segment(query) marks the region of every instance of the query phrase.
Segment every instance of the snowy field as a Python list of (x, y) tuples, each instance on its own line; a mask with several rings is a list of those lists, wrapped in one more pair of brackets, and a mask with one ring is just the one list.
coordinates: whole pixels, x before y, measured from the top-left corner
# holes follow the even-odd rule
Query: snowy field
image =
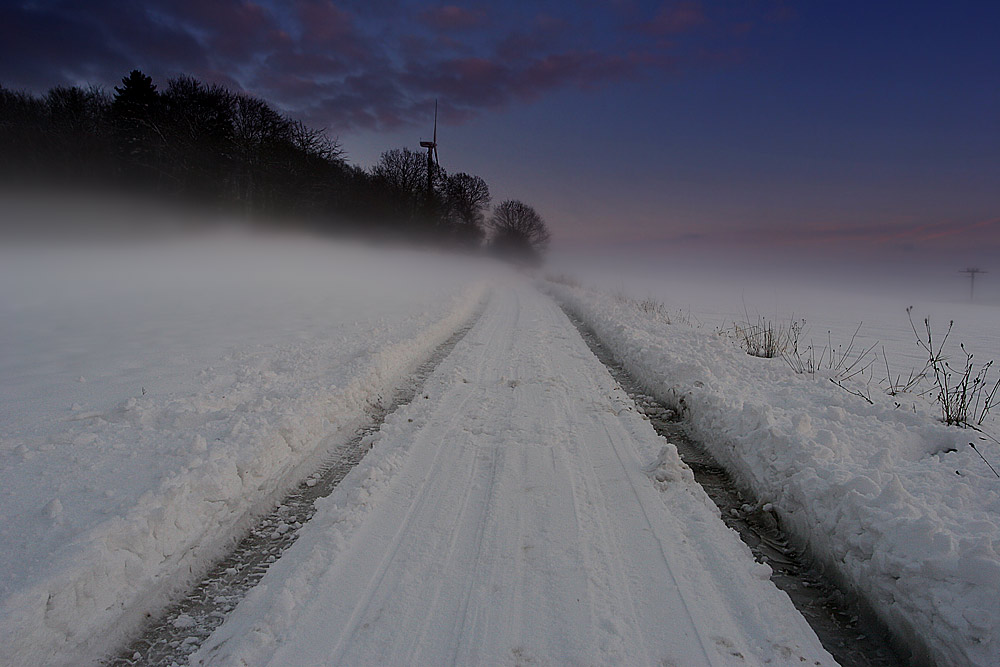
[(349, 436), (367, 413), (433, 349), (476, 311), (486, 290), (482, 264), (423, 253), (373, 249), (303, 238), (259, 238), (235, 231), (203, 236), (55, 246), (21, 241), (0, 248), (0, 565), (0, 664), (80, 664), (100, 655), (181, 587), (245, 525), (248, 515), (265, 507), (317, 457)]
[(545, 269), (546, 275), (567, 275), (584, 286), (640, 300), (648, 298), (663, 303), (674, 321), (690, 321), (690, 325), (710, 331), (730, 328), (749, 319), (754, 324), (761, 316), (776, 326), (806, 320), (800, 343), (814, 346), (817, 358), (831, 340), (833, 348), (846, 348), (860, 325), (855, 349), (862, 351), (873, 345), (879, 359), (873, 384), (886, 376), (882, 353), (884, 347), (893, 376), (902, 373), (904, 380), (911, 369), (921, 370), (927, 357), (917, 343), (905, 310), (912, 306), (914, 323), (923, 335), (923, 318), (929, 318), (936, 342), (944, 335), (951, 320), (955, 324), (946, 351), (954, 362), (963, 359), (959, 346), (961, 342), (976, 356), (977, 366), (994, 358), (1000, 364), (1000, 274), (987, 273), (977, 278), (974, 302), (970, 300), (969, 277), (952, 268), (900, 271), (881, 270), (877, 267), (853, 268), (818, 264), (814, 267), (774, 266), (748, 258), (741, 264), (708, 257), (703, 262), (670, 260), (586, 258), (565, 254), (557, 256)]
[[(364, 460), (318, 508), (296, 542), (194, 657), (206, 663), (429, 662), (656, 664), (725, 664), (738, 656), (751, 663), (831, 663), (809, 628), (718, 515), (671, 447), (645, 424), (552, 301), (507, 270), (486, 262), (287, 236), (267, 237), (232, 230), (58, 246), (25, 239), (0, 246), (0, 606), (0, 664), (75, 665), (98, 661), (199, 573), (261, 512), (341, 442), (444, 340), (479, 311), (483, 317), (428, 380), (426, 395), (387, 419)], [(879, 339), (898, 373), (922, 365), (904, 308), (942, 328), (955, 318), (954, 346), (964, 341), (980, 361), (1000, 357), (1000, 308), (988, 288), (977, 304), (880, 285), (860, 294), (780, 280), (692, 280), (692, 272), (607, 269), (593, 263), (580, 278), (600, 290), (554, 285), (546, 287), (581, 316), (656, 398), (687, 410), (696, 435), (836, 573), (928, 658), (940, 664), (994, 665), (1000, 661), (1000, 481), (968, 445), (971, 432), (943, 426), (926, 398), (892, 398), (872, 385), (873, 406), (816, 375), (796, 375), (783, 361), (749, 357), (716, 331), (749, 314), (776, 321), (805, 317), (813, 342), (844, 344), (862, 320), (862, 345)], [(615, 292), (664, 302), (674, 323), (642, 312)], [(987, 458), (1000, 461), (1000, 445), (977, 440)], [(313, 625), (335, 618), (336, 634)], [(995, 417), (984, 429), (1000, 437)]]
[[(672, 308), (688, 310), (684, 299), (705, 288), (681, 279), (671, 281), (644, 275), (645, 283), (618, 281), (612, 292), (554, 284), (549, 289), (594, 329), (598, 336), (654, 396), (687, 412), (695, 436), (765, 503), (771, 503), (784, 522), (834, 573), (873, 605), (881, 616), (934, 664), (997, 665), (1000, 655), (1000, 481), (968, 444), (973, 439), (992, 462), (1000, 461), (1000, 446), (972, 431), (944, 426), (930, 402), (918, 396), (892, 397), (873, 389), (874, 406), (827, 381), (827, 373), (797, 375), (781, 360), (750, 357), (703, 322), (720, 314), (730, 321), (741, 316), (741, 298), (726, 311), (723, 298), (690, 301), (693, 326), (668, 322), (613, 294), (616, 290), (640, 299), (653, 294)], [(871, 316), (882, 336), (893, 330), (885, 323), (896, 315), (883, 296), (833, 298), (813, 292), (797, 315), (812, 306), (820, 322), (850, 334), (860, 316)], [(937, 303), (930, 306), (964, 315), (963, 340), (988, 351), (996, 341), (997, 307)], [(890, 358), (905, 347), (903, 340), (887, 340)], [(992, 437), (1000, 435), (995, 416), (983, 426)], [(735, 282), (730, 286), (751, 292), (755, 284)], [(780, 307), (793, 308), (795, 304), (779, 297)]]

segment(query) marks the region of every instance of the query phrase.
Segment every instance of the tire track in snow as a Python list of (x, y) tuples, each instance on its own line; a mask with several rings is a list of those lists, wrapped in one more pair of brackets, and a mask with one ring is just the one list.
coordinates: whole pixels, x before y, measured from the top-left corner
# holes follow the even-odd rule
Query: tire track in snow
[[(457, 665), (461, 644), (461, 638), (466, 635), (466, 630), (469, 626), (469, 610), (473, 594), (476, 577), (470, 577), (467, 581), (460, 609), (461, 622), (459, 631), (451, 653), (452, 663)], [(493, 495), (494, 485), (497, 479), (496, 466), (498, 452), (494, 447), (489, 454), (490, 464), (488, 468), (489, 482), (485, 494), (487, 501), (486, 509), (488, 509)], [(478, 527), (475, 540), (476, 545), (472, 555), (478, 564), (481, 555), (486, 525), (485, 515), (478, 522)], [(454, 558), (456, 544), (453, 543), (449, 559)]]
[[(649, 531), (657, 543), (659, 554), (671, 579), (674, 588), (677, 592), (677, 598), (684, 610), (684, 614), (692, 633), (697, 639), (704, 657), (706, 661), (711, 662), (708, 645), (700, 631), (686, 593), (675, 573), (675, 565), (664, 546), (663, 542), (657, 534), (644, 498), (636, 486), (634, 475), (627, 475), (626, 478), (634, 494), (639, 500), (638, 506), (642, 514), (642, 518)], [(629, 462), (623, 457), (618, 440), (606, 427), (606, 433), (613, 446), (613, 451), (617, 459), (626, 470), (630, 469)]]
[(299, 531), (315, 513), (314, 503), (318, 499), (326, 497), (360, 461), (370, 449), (370, 441), (388, 415), (414, 400), (433, 371), (451, 352), (484, 313), (481, 305), (474, 315), (431, 353), (404, 384), (397, 387), (387, 406), (373, 406), (369, 421), (358, 428), (351, 440), (331, 453), (315, 472), (311, 473), (270, 512), (258, 520), (228, 554), (208, 569), (201, 581), (195, 584), (187, 595), (150, 621), (140, 635), (119, 653), (104, 662), (111, 667), (186, 664), (188, 656), (221, 624), (236, 605), (263, 577), (272, 563), (297, 540)]
[(760, 559), (774, 569), (772, 579), (791, 599), (817, 633), (824, 645), (844, 667), (901, 667), (908, 663), (892, 644), (891, 633), (869, 610), (860, 608), (856, 599), (842, 591), (810, 563), (805, 555), (791, 546), (772, 515), (762, 509), (745, 490), (738, 488), (723, 468), (697, 443), (690, 439), (677, 414), (646, 393), (588, 327), (571, 313), (565, 312), (588, 346), (659, 433), (677, 445), (682, 458), (695, 472), (696, 478), (719, 508), (723, 518)]
[[(594, 440), (603, 447), (608, 443), (618, 465), (610, 467), (620, 476), (602, 480), (595, 472), (599, 458), (589, 449), (594, 445), (584, 440), (576, 453), (581, 471), (592, 470), (594, 482), (592, 489), (593, 500), (586, 503), (589, 507), (604, 509), (602, 520), (595, 526), (606, 537), (607, 529), (614, 526), (614, 522), (606, 510), (616, 504), (616, 495), (633, 498), (641, 516), (641, 527), (630, 532), (635, 535), (647, 534), (653, 537), (655, 551), (671, 581), (674, 600), (677, 604), (670, 615), (671, 625), (685, 627), (684, 633), (696, 639), (700, 647), (701, 659), (707, 664), (712, 664), (708, 646), (698, 627), (695, 615), (686, 599), (692, 593), (681, 586), (675, 574), (676, 565), (668, 556), (659, 538), (657, 527), (651, 519), (645, 495), (637, 486), (635, 476), (639, 474), (634, 452), (630, 458), (622, 453), (623, 440), (627, 435), (615, 413), (615, 419), (595, 419), (595, 426), (602, 430), (606, 437)], [(603, 541), (607, 547), (604, 558), (608, 566), (608, 575), (615, 583), (606, 585), (609, 591), (619, 591), (613, 602), (619, 608), (627, 609), (634, 628), (642, 635), (645, 619), (635, 605), (638, 595), (620, 595), (621, 591), (629, 591), (630, 579), (625, 573), (629, 559), (628, 553), (622, 548), (622, 539), (609, 540), (605, 537)], [(566, 317), (554, 303), (549, 303), (551, 317), (562, 320)], [(621, 485), (624, 479), (632, 493), (625, 494)], [(641, 484), (648, 484), (648, 479), (642, 474)], [(684, 657), (690, 661), (696, 658), (689, 654)], [(611, 619), (617, 615), (607, 614)]]
[[(771, 584), (761, 579), (747, 550), (721, 523), (686, 479), (678, 478), (676, 495), (663, 494), (641, 470), (663, 444), (642, 419), (623, 411), (627, 399), (552, 302), (520, 280), (495, 291), (483, 317), (429, 380), (428, 401), (416, 401), (386, 425), (373, 453), (352, 477), (362, 494), (344, 486), (265, 581), (267, 595), (249, 597), (195, 657), (204, 664), (306, 665), (323, 664), (648, 664), (729, 665), (737, 659), (778, 664), (783, 656), (808, 665), (832, 664), (801, 617)], [(712, 570), (692, 546), (692, 531), (709, 533), (734, 575)]]
[[(437, 499), (439, 487), (434, 486), (433, 480), (442, 467), (442, 462), (446, 455), (446, 448), (443, 440), (438, 440), (434, 448), (431, 464), (426, 466), (423, 476), (415, 486), (419, 489), (416, 498), (409, 504), (377, 569), (363, 590), (363, 597), (353, 603), (353, 610), (348, 620), (342, 627), (339, 638), (328, 654), (334, 662), (340, 662), (340, 658), (348, 651), (352, 640), (362, 625), (363, 619), (379, 615), (373, 608), (383, 601), (376, 599), (382, 589), (391, 565), (401, 557), (401, 543), (408, 534), (414, 518), (428, 511), (432, 503)], [(453, 562), (456, 542), (459, 537), (458, 530), (473, 489), (471, 481), (476, 475), (475, 455), (472, 451), (472, 464), (449, 467), (469, 470), (465, 482), (457, 487), (463, 489), (462, 498), (458, 504), (459, 510), (451, 523), (449, 556), (445, 559), (445, 563)], [(458, 404), (445, 418), (444, 432), (454, 432), (464, 418), (467, 405), (476, 396), (476, 392), (470, 391), (463, 396)], [(510, 339), (509, 328), (499, 327), (488, 328), (489, 336), (482, 347), (489, 349)], [(412, 664), (413, 654), (419, 650), (426, 631), (420, 633), (420, 639), (407, 647), (404, 661)], [(502, 324), (504, 319), (490, 310), (481, 317), (482, 326), (488, 326), (493, 319), (498, 319)], [(481, 354), (476, 375), (482, 375), (486, 369), (488, 357)], [(437, 603), (440, 598), (440, 591), (447, 582), (442, 580), (437, 587), (432, 602)], [(431, 619), (429, 615), (423, 615), (419, 622), (426, 628)], [(458, 454), (464, 459), (471, 454), (467, 447)]]
[[(495, 449), (488, 451), (489, 461), (488, 470), (489, 482), (485, 495), (488, 507), (497, 473), (499, 452)], [(466, 511), (471, 494), (473, 481), (476, 477), (476, 463), (479, 457), (477, 451), (473, 458), (473, 463), (470, 467), (470, 475), (467, 481), (466, 493), (463, 497), (462, 511), (457, 514), (455, 525), (457, 526)], [(458, 547), (458, 531), (453, 528), (452, 539), (449, 544), (445, 570), (453, 570), (459, 553)], [(414, 648), (424, 646), (429, 641), (437, 641), (431, 634), (431, 615), (426, 615)], [(470, 585), (466, 587), (462, 629), (458, 634), (459, 638), (464, 635), (468, 620), (467, 612), (468, 602), (471, 596), (471, 580)], [(504, 331), (498, 328), (494, 330), (492, 335), (485, 347), (489, 348), (497, 344), (497, 341), (510, 337), (502, 335)], [(438, 604), (444, 589), (444, 580), (436, 587), (434, 599), (428, 607), (432, 608)], [(479, 522), (479, 529), (477, 537), (477, 555), (481, 548), (486, 524), (485, 520)], [(479, 360), (476, 377), (482, 377), (486, 368), (487, 358), (484, 354)], [(452, 652), (453, 660), (457, 661), (461, 643), (455, 641)], [(466, 400), (461, 403), (464, 408), (475, 394), (470, 393)]]
[[(486, 454), (490, 460), (486, 470), (488, 482), (484, 495), (486, 501), (483, 511), (483, 515), (477, 523), (475, 557), (478, 563), (481, 552), (487, 524), (486, 515), (493, 504), (494, 485), (498, 475), (498, 459), (503, 455), (497, 448), (490, 448)], [(469, 606), (473, 593), (475, 577), (469, 579), (462, 597), (461, 614), (461, 626), (451, 650), (452, 662), (458, 663), (462, 637), (466, 635), (466, 629), (469, 625)], [(468, 508), (468, 500), (471, 495), (473, 481), (477, 477), (474, 464), (470, 469), (470, 475), (467, 481), (467, 492), (463, 498), (463, 508), (456, 518), (456, 527)], [(448, 569), (453, 570), (459, 555), (458, 547), (458, 531), (454, 530), (453, 539), (449, 545)], [(512, 339), (508, 330), (497, 328), (486, 345), (487, 349), (495, 346), (498, 340), (502, 340), (509, 345)], [(420, 634), (420, 645), (424, 645), (429, 635), (431, 624), (429, 615)], [(481, 377), (485, 374), (488, 359), (487, 355), (481, 355), (476, 376)], [(467, 400), (462, 402), (463, 407), (475, 394), (470, 392)], [(519, 302), (515, 302), (514, 309), (519, 312)], [(437, 592), (439, 596), (444, 587), (439, 585)], [(480, 458), (477, 451), (474, 460)], [(441, 597), (435, 598), (435, 605)]]
[[(615, 624), (621, 644), (644, 648), (641, 629), (643, 620), (632, 595), (622, 595), (630, 586), (626, 555), (622, 548), (621, 536), (613, 534), (614, 521), (607, 510), (611, 500), (602, 488), (601, 478), (586, 441), (578, 440), (571, 449), (563, 448), (565, 463), (572, 473), (565, 475), (569, 484), (574, 517), (579, 535), (593, 534), (593, 542), (582, 541), (585, 547), (583, 554), (586, 570), (594, 573), (588, 579), (592, 624), (594, 628)], [(601, 647), (608, 662), (621, 662), (620, 647)], [(549, 305), (549, 315), (562, 319), (563, 315), (554, 304)], [(686, 620), (692, 632), (696, 633), (693, 619), (688, 611)], [(656, 663), (655, 657), (645, 653), (642, 661), (649, 664)], [(571, 412), (568, 397), (561, 400), (567, 415)], [(604, 427), (608, 440), (603, 442), (611, 442), (611, 432)], [(616, 467), (612, 470), (620, 473), (625, 469)], [(677, 619), (671, 616), (671, 623), (675, 624)], [(702, 656), (708, 662), (707, 652)]]

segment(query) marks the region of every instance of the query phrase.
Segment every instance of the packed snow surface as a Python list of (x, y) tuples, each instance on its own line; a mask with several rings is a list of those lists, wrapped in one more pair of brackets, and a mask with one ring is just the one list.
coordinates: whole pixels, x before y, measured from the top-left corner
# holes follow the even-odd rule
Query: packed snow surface
[(430, 254), (337, 245), (316, 239), (260, 238), (234, 232), (196, 238), (62, 247), (10, 243), (0, 251), (0, 545), (0, 663), (8, 665), (84, 664), (101, 656), (187, 582), (245, 526), (249, 515), (264, 508), (326, 451), (347, 439), (369, 411), (478, 308), (485, 291), (482, 266)]
[(632, 665), (835, 664), (786, 595), (769, 582), (769, 571), (719, 518), (718, 511), (680, 460), (675, 447), (654, 432), (555, 303), (524, 280), (497, 285), (481, 319), (429, 378), (422, 396), (387, 419), (371, 451), (322, 504), (297, 541), (191, 660), (192, 664), (230, 665), (441, 664), (628, 664)]
[[(886, 622), (917, 649), (917, 658), (940, 665), (1000, 665), (1000, 502), (1000, 481), (968, 443), (973, 440), (992, 461), (1000, 461), (1000, 446), (972, 430), (944, 426), (921, 397), (892, 397), (873, 390), (873, 405), (827, 381), (827, 373), (797, 374), (781, 360), (750, 357), (716, 332), (668, 322), (666, 318), (643, 312), (634, 302), (598, 291), (554, 284), (549, 288), (569, 309), (582, 318), (651, 394), (685, 412), (694, 433), (718, 459), (764, 502), (770, 502), (785, 524), (844, 582), (869, 601)], [(995, 420), (985, 426), (996, 435)]]

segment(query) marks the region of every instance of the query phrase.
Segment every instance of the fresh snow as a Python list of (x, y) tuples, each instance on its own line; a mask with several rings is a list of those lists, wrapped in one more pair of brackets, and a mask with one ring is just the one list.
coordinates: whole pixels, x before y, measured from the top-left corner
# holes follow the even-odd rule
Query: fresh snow
[(485, 291), (482, 267), (432, 254), (371, 249), (302, 238), (256, 238), (236, 231), (204, 237), (56, 247), (28, 243), (7, 245), (0, 252), (0, 578), (0, 663), (12, 665), (81, 665), (101, 657), (186, 584), (244, 528), (250, 515), (265, 508), (324, 453), (353, 434), (368, 412), (477, 309)]
[[(55, 246), (22, 241), (0, 249), (0, 665), (90, 665), (108, 654), (188, 584), (264, 510), (338, 445), (443, 341), (485, 307), (475, 327), (431, 376), (425, 392), (388, 419), (366, 458), (321, 505), (296, 542), (194, 657), (205, 664), (316, 664), (369, 662), (672, 664), (833, 664), (812, 633), (698, 488), (672, 448), (642, 420), (551, 299), (498, 266), (424, 252), (380, 249), (302, 238), (261, 238), (234, 231), (199, 236)], [(967, 444), (972, 433), (943, 426), (922, 406), (915, 411), (873, 391), (873, 407), (817, 376), (797, 376), (780, 361), (750, 358), (713, 332), (654, 319), (606, 293), (552, 285), (554, 296), (583, 318), (656, 398), (687, 410), (692, 430), (839, 578), (865, 598), (930, 663), (984, 665), (1000, 664), (1000, 483)], [(964, 309), (955, 330), (984, 361), (998, 349), (995, 324), (982, 327), (982, 309)], [(849, 334), (859, 319), (849, 309), (864, 299), (832, 306), (829, 325)], [(724, 312), (707, 302), (693, 305), (695, 318)], [(825, 334), (822, 303), (808, 317)], [(889, 336), (889, 346), (907, 336), (905, 320)], [(975, 440), (995, 463), (1000, 447)]]
[(831, 341), (834, 348), (846, 348), (857, 330), (856, 353), (874, 344), (880, 360), (875, 369), (875, 383), (886, 374), (881, 350), (886, 351), (893, 375), (902, 374), (904, 381), (911, 369), (921, 370), (928, 356), (917, 344), (905, 310), (912, 306), (914, 323), (923, 334), (923, 319), (929, 318), (935, 337), (939, 341), (952, 321), (955, 325), (946, 350), (953, 362), (961, 360), (960, 342), (976, 355), (977, 362), (1000, 361), (1000, 280), (988, 280), (983, 275), (976, 286), (976, 302), (969, 302), (969, 279), (956, 271), (916, 267), (894, 274), (889, 268), (874, 272), (841, 264), (836, 275), (822, 265), (793, 268), (755, 264), (735, 265), (712, 258), (662, 258), (654, 263), (637, 257), (626, 263), (619, 259), (582, 261), (579, 257), (563, 256), (545, 274), (551, 276), (566, 275), (585, 286), (639, 300), (650, 299), (664, 304), (672, 321), (689, 323), (706, 330), (729, 329), (736, 323), (757, 322), (759, 315), (779, 327), (794, 321), (806, 321), (799, 345), (814, 347), (817, 359)]
[(548, 288), (591, 328), (653, 396), (686, 412), (692, 431), (717, 459), (764, 502), (771, 503), (787, 528), (805, 542), (817, 558), (859, 595), (867, 599), (881, 617), (916, 649), (918, 657), (936, 664), (989, 666), (1000, 662), (1000, 482), (968, 444), (972, 440), (995, 461), (1000, 460), (1000, 448), (975, 432), (942, 425), (931, 411), (902, 408), (889, 396), (873, 391), (874, 406), (827, 382), (823, 373), (797, 376), (782, 360), (752, 358), (712, 331), (667, 323), (608, 293), (554, 284)]
[(678, 457), (675, 447), (656, 434), (589, 349), (557, 305), (523, 280), (496, 284), (483, 317), (430, 377), (423, 395), (385, 421), (371, 452), (321, 505), (296, 542), (191, 659), (192, 664), (231, 665), (412, 664), (647, 664), (652, 665), (835, 664), (787, 597), (768, 580), (770, 572), (719, 519), (718, 511)]

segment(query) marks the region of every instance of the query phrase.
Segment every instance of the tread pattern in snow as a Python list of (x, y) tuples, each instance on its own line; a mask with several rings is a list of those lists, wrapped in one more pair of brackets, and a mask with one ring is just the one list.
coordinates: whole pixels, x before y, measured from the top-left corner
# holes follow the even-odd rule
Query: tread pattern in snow
[(315, 515), (315, 500), (328, 496), (369, 451), (371, 441), (388, 415), (413, 400), (427, 378), (468, 332), (482, 313), (481, 308), (472, 318), (436, 349), (396, 391), (388, 405), (372, 407), (367, 423), (360, 427), (350, 441), (338, 449), (314, 472), (307, 477), (270, 512), (258, 521), (228, 555), (214, 565), (184, 598), (168, 608), (161, 616), (150, 623), (139, 638), (106, 663), (111, 667), (138, 665), (154, 667), (187, 663), (187, 659), (222, 622), (243, 597), (261, 580), (271, 564), (298, 539), (299, 529)]
[(909, 663), (894, 646), (889, 629), (855, 598), (846, 594), (813, 564), (807, 553), (793, 545), (774, 514), (768, 511), (745, 489), (740, 489), (722, 466), (700, 445), (690, 437), (679, 414), (650, 396), (617, 360), (585, 323), (564, 308), (565, 312), (590, 348), (659, 434), (675, 445), (682, 459), (692, 470), (697, 481), (719, 508), (724, 522), (738, 533), (760, 562), (768, 563), (772, 570), (771, 580), (787, 594), (812, 627), (827, 650), (845, 667), (901, 667)]

